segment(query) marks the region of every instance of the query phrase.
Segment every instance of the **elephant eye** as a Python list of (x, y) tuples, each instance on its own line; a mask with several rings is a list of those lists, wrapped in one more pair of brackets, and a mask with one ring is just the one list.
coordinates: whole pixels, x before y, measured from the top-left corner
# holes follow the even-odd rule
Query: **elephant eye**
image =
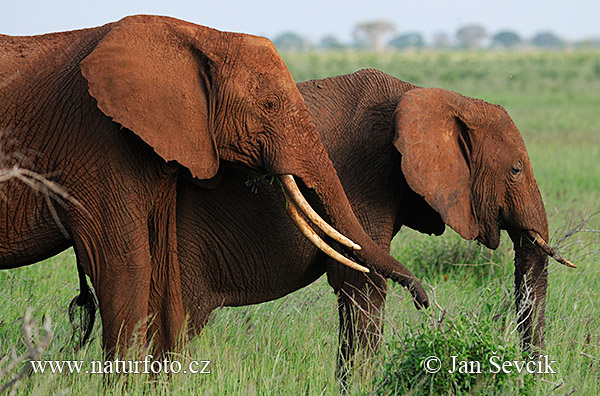
[(280, 110), (281, 106), (279, 98), (275, 95), (269, 95), (269, 96), (265, 98), (262, 102), (262, 106), (264, 110), (270, 113), (276, 113)]
[(520, 160), (513, 164), (511, 168), (511, 173), (515, 176), (519, 175), (522, 171), (522, 163)]

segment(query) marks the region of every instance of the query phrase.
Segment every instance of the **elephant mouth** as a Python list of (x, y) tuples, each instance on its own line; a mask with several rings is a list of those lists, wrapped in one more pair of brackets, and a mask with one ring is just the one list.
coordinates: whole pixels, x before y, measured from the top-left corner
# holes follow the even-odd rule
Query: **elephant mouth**
[(361, 250), (360, 246), (349, 239), (326, 222), (311, 206), (307, 201), (301, 192), (293, 176), (289, 174), (276, 176), (271, 174), (260, 173), (250, 169), (245, 185), (250, 188), (252, 192), (256, 193), (260, 184), (271, 185), (276, 177), (279, 181), (285, 199), (286, 211), (288, 215), (300, 231), (313, 245), (333, 259), (353, 269), (363, 272), (368, 273), (369, 269), (347, 258), (328, 245), (313, 229), (305, 219), (302, 214), (327, 235), (337, 242), (355, 251)]

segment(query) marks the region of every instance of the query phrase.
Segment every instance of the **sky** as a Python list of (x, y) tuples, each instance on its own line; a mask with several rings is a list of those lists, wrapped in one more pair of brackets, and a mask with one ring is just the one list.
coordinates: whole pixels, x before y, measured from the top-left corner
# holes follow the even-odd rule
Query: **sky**
[(505, 29), (514, 30), (526, 39), (541, 31), (551, 31), (568, 40), (578, 40), (591, 37), (600, 37), (600, 0), (497, 0), (490, 2), (483, 0), (454, 0), (450, 1), (434, 0), (345, 0), (301, 0), (292, 1), (276, 0), (232, 1), (122, 0), (100, 0), (92, 2), (81, 0), (2, 0), (0, 7), (0, 33), (14, 35), (30, 35), (98, 26), (136, 13), (166, 15), (223, 30), (248, 33), (273, 38), (284, 31), (295, 31), (317, 43), (325, 35), (333, 34), (346, 43), (351, 41), (353, 28), (357, 23), (377, 19), (392, 20), (399, 32), (420, 31), (428, 41), (437, 33), (443, 32), (453, 35), (459, 27), (472, 23), (481, 24), (492, 34)]

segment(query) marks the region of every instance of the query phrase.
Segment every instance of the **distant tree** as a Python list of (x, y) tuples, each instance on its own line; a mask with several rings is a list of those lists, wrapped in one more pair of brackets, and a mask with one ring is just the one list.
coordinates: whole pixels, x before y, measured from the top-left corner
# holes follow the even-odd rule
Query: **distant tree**
[(383, 37), (388, 34), (393, 34), (396, 30), (394, 23), (386, 20), (374, 20), (376, 21), (371, 21), (360, 23), (354, 28), (353, 36), (357, 46), (372, 49), (377, 52), (383, 52), (384, 48), (383, 41)]
[(388, 44), (392, 47), (399, 49), (416, 48), (421, 48), (425, 46), (425, 43), (422, 34), (417, 32), (412, 32), (397, 36), (391, 40)]
[(310, 44), (305, 38), (298, 34), (294, 32), (284, 32), (276, 37), (273, 42), (278, 50), (290, 50), (301, 51), (306, 50), (310, 48)]
[(475, 49), (480, 47), (482, 42), (486, 37), (487, 33), (484, 27), (480, 25), (468, 25), (459, 29), (456, 34), (457, 39), (459, 44), (462, 48), (471, 49)]
[(346, 45), (340, 41), (339, 40), (338, 38), (332, 35), (327, 35), (321, 39), (320, 45), (323, 49), (330, 50), (340, 50), (346, 48)]
[(492, 36), (492, 46), (499, 47), (508, 48), (512, 48), (516, 46), (522, 42), (521, 37), (516, 33), (512, 31), (502, 31)]
[(433, 46), (438, 49), (442, 49), (449, 48), (452, 46), (452, 41), (451, 37), (447, 33), (439, 32), (434, 34), (433, 39)]
[(583, 40), (576, 43), (575, 45), (577, 48), (590, 49), (596, 49), (600, 48), (600, 38), (587, 38)]
[(565, 42), (558, 36), (551, 32), (540, 32), (533, 37), (531, 41), (534, 46), (549, 48), (560, 48), (564, 46)]

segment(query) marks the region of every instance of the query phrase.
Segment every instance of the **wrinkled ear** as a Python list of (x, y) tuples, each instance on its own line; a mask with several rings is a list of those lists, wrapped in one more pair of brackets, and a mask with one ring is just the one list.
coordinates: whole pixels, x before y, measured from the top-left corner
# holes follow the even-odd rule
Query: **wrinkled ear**
[(174, 160), (189, 169), (194, 176), (203, 179), (211, 178), (217, 173), (219, 162), (211, 121), (211, 76), (212, 62), (209, 55), (194, 47), (186, 37), (186, 31), (175, 24), (156, 18), (139, 16), (126, 18), (114, 25), (110, 31), (81, 63), (82, 74), (87, 79), (90, 93), (96, 100), (101, 111), (115, 121), (133, 132), (148, 144), (166, 161)]
[(418, 88), (408, 91), (400, 100), (395, 113), (395, 131), (394, 144), (402, 156), (402, 170), (409, 186), (427, 202), (433, 209), (439, 213), (444, 222), (466, 239), (473, 239), (478, 236), (478, 225), (473, 211), (471, 197), (471, 176), (470, 169), (471, 141), (466, 119), (460, 110), (465, 106), (460, 102), (466, 99), (460, 95), (443, 89)]

